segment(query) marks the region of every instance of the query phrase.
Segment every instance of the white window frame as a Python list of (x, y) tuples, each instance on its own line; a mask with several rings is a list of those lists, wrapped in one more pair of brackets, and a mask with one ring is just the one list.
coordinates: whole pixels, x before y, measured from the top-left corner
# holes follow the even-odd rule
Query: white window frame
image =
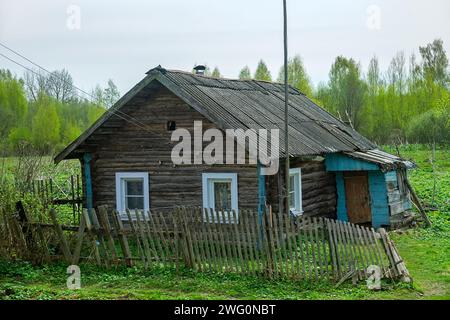
[[(294, 214), (299, 215), (303, 213), (302, 204), (302, 194), (301, 173), (301, 168), (291, 168), (289, 171), (289, 175), (290, 177), (294, 176), (294, 202), (295, 206), (294, 207), (290, 207), (290, 209)], [(290, 201), (288, 201), (289, 206), (290, 205)]]
[(128, 217), (126, 213), (125, 202), (125, 181), (128, 179), (143, 179), (143, 184), (144, 206), (144, 212), (148, 212), (150, 208), (149, 191), (149, 176), (148, 172), (116, 172), (115, 176), (116, 192), (116, 207), (117, 211), (121, 214), (123, 220), (128, 220)]
[[(202, 188), (203, 204), (203, 208), (207, 208), (210, 209), (210, 203), (214, 203), (214, 193), (212, 188), (214, 182), (218, 182), (226, 180), (231, 180), (231, 210), (235, 211), (238, 217), (238, 188), (237, 173), (202, 173)], [(214, 221), (218, 221), (228, 223), (226, 216), (223, 216), (221, 212), (217, 212), (219, 213), (214, 214)], [(206, 220), (206, 217), (203, 218)]]

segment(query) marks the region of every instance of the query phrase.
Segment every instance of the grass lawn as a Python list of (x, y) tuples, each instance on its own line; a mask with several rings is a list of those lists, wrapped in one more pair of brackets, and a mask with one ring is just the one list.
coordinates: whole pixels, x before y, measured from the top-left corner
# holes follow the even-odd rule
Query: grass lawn
[[(369, 291), (363, 283), (355, 286), (348, 282), (336, 288), (330, 283), (313, 283), (287, 280), (283, 281), (273, 281), (247, 276), (197, 273), (189, 270), (183, 270), (178, 274), (172, 270), (145, 271), (134, 268), (121, 268), (114, 270), (103, 270), (90, 265), (81, 265), (82, 290), (68, 290), (66, 286), (66, 266), (61, 264), (34, 267), (28, 263), (0, 261), (0, 299), (416, 299), (450, 299), (450, 150), (437, 150), (434, 174), (429, 160), (431, 151), (414, 146), (409, 146), (401, 150), (402, 157), (413, 159), (420, 167), (410, 172), (410, 179), (418, 194), (426, 205), (435, 207), (436, 211), (429, 213), (433, 224), (431, 228), (418, 227), (402, 233), (390, 233), (414, 280), (412, 285), (384, 281), (380, 292)], [(432, 178), (436, 176), (436, 185)], [(437, 192), (433, 198), (433, 189)]]

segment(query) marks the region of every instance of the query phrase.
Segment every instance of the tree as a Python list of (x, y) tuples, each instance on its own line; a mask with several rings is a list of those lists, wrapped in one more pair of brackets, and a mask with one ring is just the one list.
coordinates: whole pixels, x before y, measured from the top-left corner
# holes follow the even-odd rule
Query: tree
[(91, 91), (91, 95), (93, 100), (93, 103), (104, 108), (109, 108), (114, 105), (116, 101), (120, 98), (120, 94), (118, 90), (116, 85), (114, 84), (113, 80), (109, 79), (107, 83), (107, 86), (104, 90), (100, 85), (96, 85), (96, 87)]
[(8, 71), (4, 70), (0, 70), (0, 138), (6, 138), (12, 128), (18, 125), (22, 125), (28, 110), (28, 105), (25, 92), (23, 86), (23, 82), (16, 78)]
[(27, 94), (29, 99), (36, 102), (41, 94), (49, 94), (49, 86), (48, 77), (39, 70), (30, 70), (24, 73), (24, 81)]
[(213, 70), (212, 74), (210, 75), (215, 78), (220, 78), (222, 77), (220, 72), (218, 68), (219, 67), (215, 67)]
[(244, 66), (240, 71), (239, 75), (239, 79), (242, 80), (250, 80), (251, 78), (251, 74), (250, 70), (248, 66)]
[(104, 105), (108, 108), (109, 108), (114, 105), (116, 101), (120, 98), (120, 92), (119, 92), (117, 87), (114, 83), (112, 79), (109, 79), (107, 83), (108, 87), (104, 89), (104, 95), (103, 93), (104, 99)]
[(36, 101), (39, 99), (39, 95), (44, 94), (52, 97), (61, 102), (66, 103), (73, 99), (76, 95), (72, 77), (66, 69), (52, 71), (49, 75), (38, 70), (27, 71), (24, 76), (25, 80), (25, 87), (26, 87), (28, 96), (31, 100)]
[[(307, 74), (304, 67), (303, 62), (300, 56), (298, 54), (293, 58), (289, 59), (288, 64), (288, 83), (302, 92), (307, 96), (312, 97), (312, 87), (309, 76)], [(277, 81), (284, 84), (284, 65), (280, 69)]]
[(445, 51), (443, 48), (443, 41), (440, 39), (435, 39), (432, 43), (428, 44), (424, 47), (419, 47), (419, 51), (421, 55), (422, 59), (422, 65), (425, 78), (428, 78), (437, 83), (443, 86), (447, 84), (449, 75), (447, 70), (448, 66), (448, 59)]
[(361, 122), (361, 114), (363, 109), (366, 87), (365, 83), (361, 78), (360, 66), (352, 58), (348, 59), (342, 56), (338, 56), (331, 68), (329, 75), (330, 78), (329, 83), (331, 109), (342, 119), (347, 122), (351, 126), (357, 130), (360, 128)]
[(261, 59), (258, 64), (255, 72), (254, 79), (257, 80), (268, 81), (272, 81), (270, 72), (267, 67), (264, 61)]
[(58, 102), (49, 96), (41, 96), (37, 102), (37, 111), (32, 120), (33, 144), (39, 149), (43, 151), (51, 151), (60, 141), (60, 120), (57, 112)]
[(59, 101), (64, 103), (68, 102), (74, 98), (75, 94), (75, 90), (73, 85), (73, 81), (72, 77), (67, 70), (63, 69), (59, 71), (58, 70), (51, 72), (47, 80), (47, 93), (54, 98)]
[(396, 93), (400, 95), (404, 94), (406, 77), (405, 57), (403, 52), (398, 52), (394, 58), (392, 59), (388, 69), (388, 78), (389, 84)]

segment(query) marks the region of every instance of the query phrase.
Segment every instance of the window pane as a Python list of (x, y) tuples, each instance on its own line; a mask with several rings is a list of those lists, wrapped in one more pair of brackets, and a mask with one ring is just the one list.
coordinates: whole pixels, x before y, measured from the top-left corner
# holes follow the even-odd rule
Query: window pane
[(124, 199), (126, 199), (126, 209), (131, 209), (129, 210), (138, 209), (144, 210), (144, 198), (142, 197), (138, 197), (134, 196), (128, 197), (128, 196)]
[(293, 190), (289, 192), (289, 204), (290, 208), (295, 208), (295, 191)]
[(290, 175), (289, 183), (291, 185), (289, 186), (290, 190), (294, 190), (295, 188), (295, 176), (297, 175)]
[(131, 180), (126, 180), (126, 195), (138, 195), (142, 196), (143, 194), (143, 179), (132, 179), (134, 180), (129, 179)]
[(223, 182), (214, 182), (214, 201), (215, 199), (214, 207), (216, 210), (227, 209), (231, 209), (231, 181), (225, 181)]
[(292, 174), (294, 175), (290, 175), (289, 184), (289, 207), (292, 208), (296, 209), (295, 200), (295, 196), (296, 192), (295, 187), (295, 182), (296, 174)]

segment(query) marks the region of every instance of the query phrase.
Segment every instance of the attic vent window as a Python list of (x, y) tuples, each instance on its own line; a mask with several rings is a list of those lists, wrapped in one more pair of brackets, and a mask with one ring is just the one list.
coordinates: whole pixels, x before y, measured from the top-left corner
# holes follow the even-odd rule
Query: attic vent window
[(174, 121), (168, 121), (167, 124), (167, 129), (168, 131), (172, 131), (176, 130), (176, 122)]

